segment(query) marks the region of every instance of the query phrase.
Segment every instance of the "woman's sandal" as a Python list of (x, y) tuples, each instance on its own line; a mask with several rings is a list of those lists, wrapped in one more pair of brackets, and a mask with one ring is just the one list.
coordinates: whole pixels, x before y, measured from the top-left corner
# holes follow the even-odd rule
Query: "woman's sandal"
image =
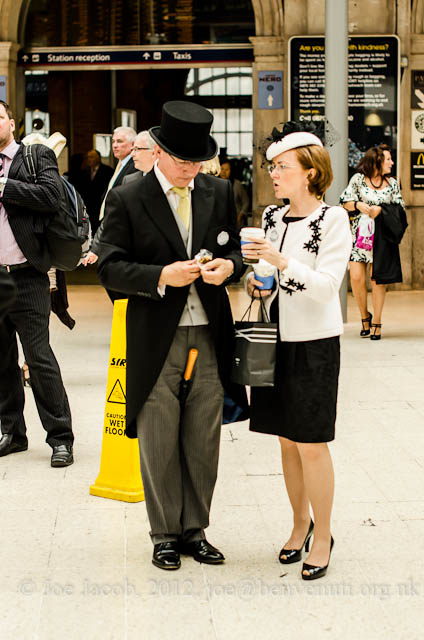
[[(367, 318), (361, 319), (362, 325), (362, 329), (360, 332), (360, 336), (362, 337), (366, 337), (370, 336), (372, 323), (372, 315), (370, 311), (369, 314)], [(364, 328), (366, 323), (368, 323), (368, 329)]]
[[(319, 566), (311, 565), (303, 562), (302, 572), (301, 576), (303, 580), (309, 580), (307, 581), (318, 579), (325, 576), (330, 562), (331, 554), (334, 543), (334, 539), (331, 537), (330, 549), (328, 562), (326, 566)], [(309, 573), (304, 573), (306, 571)]]
[(371, 327), (374, 328), (374, 332), (372, 334), (371, 332), (370, 339), (373, 340), (380, 340), (381, 338), (381, 331), (378, 335), (376, 332), (377, 329), (382, 327), (382, 324), (377, 323), (373, 323), (372, 322)]

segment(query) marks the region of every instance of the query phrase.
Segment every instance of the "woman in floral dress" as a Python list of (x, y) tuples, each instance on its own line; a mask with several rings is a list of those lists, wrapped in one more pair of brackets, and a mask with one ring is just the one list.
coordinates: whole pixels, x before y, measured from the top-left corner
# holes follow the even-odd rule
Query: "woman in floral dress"
[[(358, 172), (353, 175), (347, 187), (340, 197), (340, 202), (349, 213), (352, 235), (353, 247), (350, 259), (350, 274), (352, 291), (357, 303), (361, 316), (362, 325), (361, 336), (377, 340), (381, 339), (381, 321), (386, 289), (386, 284), (377, 284), (373, 278), (371, 271), (373, 314), (368, 310), (366, 281), (367, 265), (373, 263), (372, 235), (373, 221), (381, 212), (381, 204), (399, 204), (404, 208), (404, 204), (397, 180), (390, 175), (393, 164), (390, 149), (385, 144), (368, 149), (358, 166)], [(369, 229), (369, 237), (361, 237), (361, 230), (364, 226)], [(360, 237), (358, 242), (358, 228)]]

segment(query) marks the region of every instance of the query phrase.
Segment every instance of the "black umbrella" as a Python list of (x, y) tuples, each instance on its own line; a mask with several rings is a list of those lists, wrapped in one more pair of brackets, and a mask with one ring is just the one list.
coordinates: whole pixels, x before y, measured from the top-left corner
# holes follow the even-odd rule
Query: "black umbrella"
[(179, 398), (181, 407), (183, 407), (187, 398), (191, 384), (191, 379), (193, 371), (194, 366), (198, 355), (198, 349), (193, 348), (189, 351), (188, 355), (185, 372), (180, 386)]

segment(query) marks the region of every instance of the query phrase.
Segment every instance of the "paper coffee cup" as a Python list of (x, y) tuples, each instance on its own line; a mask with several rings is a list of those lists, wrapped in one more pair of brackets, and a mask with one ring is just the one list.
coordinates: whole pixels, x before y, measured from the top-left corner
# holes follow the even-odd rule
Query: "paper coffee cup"
[[(265, 238), (265, 233), (264, 229), (256, 227), (245, 227), (240, 230), (241, 245), (256, 241), (257, 239), (261, 239)], [(248, 259), (243, 256), (243, 262), (246, 264), (256, 264), (259, 262), (259, 258), (257, 259)]]
[(256, 280), (262, 282), (262, 285), (261, 289), (267, 290), (272, 289), (274, 281), (274, 267), (268, 262), (260, 258), (259, 263), (254, 265), (254, 275)]

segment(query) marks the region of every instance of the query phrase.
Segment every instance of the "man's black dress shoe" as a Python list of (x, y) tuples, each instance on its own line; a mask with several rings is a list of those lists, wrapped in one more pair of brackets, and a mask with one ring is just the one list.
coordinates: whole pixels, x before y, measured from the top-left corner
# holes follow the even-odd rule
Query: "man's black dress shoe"
[(180, 547), (181, 553), (192, 556), (197, 562), (208, 564), (220, 564), (224, 562), (225, 558), (223, 554), (209, 543), (206, 539), (202, 539), (187, 543), (181, 543)]
[(51, 467), (63, 467), (71, 465), (74, 462), (73, 455), (72, 445), (61, 444), (59, 445), (53, 446), (53, 450), (51, 458)]
[(19, 443), (13, 441), (13, 434), (6, 434), (1, 437), (0, 442), (0, 456), (5, 456), (12, 453), (24, 451), (28, 450), (28, 442), (19, 444)]
[(181, 564), (178, 547), (178, 543), (173, 541), (169, 541), (156, 544), (154, 546), (152, 561), (154, 565), (162, 569), (169, 570), (175, 570), (180, 568)]

